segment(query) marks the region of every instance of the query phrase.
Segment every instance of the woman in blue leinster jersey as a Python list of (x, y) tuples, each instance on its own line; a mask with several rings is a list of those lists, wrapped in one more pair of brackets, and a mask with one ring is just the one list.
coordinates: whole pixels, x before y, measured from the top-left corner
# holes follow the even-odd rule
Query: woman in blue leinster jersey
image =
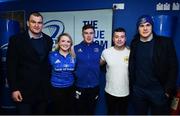
[(72, 39), (70, 35), (66, 33), (62, 33), (64, 34), (59, 35), (58, 39), (57, 50), (54, 51), (50, 53), (49, 58), (52, 69), (51, 76), (51, 82), (52, 94), (51, 92), (52, 98), (52, 103), (53, 107), (52, 108), (53, 114), (62, 114), (66, 115), (68, 114), (72, 114), (73, 98), (73, 92), (74, 76), (73, 71), (74, 73), (75, 63), (75, 59), (71, 53)]

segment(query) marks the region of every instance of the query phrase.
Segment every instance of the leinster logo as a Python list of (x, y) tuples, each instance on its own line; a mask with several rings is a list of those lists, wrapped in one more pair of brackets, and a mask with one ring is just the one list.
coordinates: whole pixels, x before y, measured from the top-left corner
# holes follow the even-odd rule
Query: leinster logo
[(6, 43), (0, 47), (1, 50), (7, 50), (8, 46), (8, 43)]
[(0, 46), (0, 52), (2, 56), (1, 57), (1, 62), (6, 62), (6, 54), (8, 47), (8, 43), (3, 44), (5, 45)]
[(64, 26), (63, 22), (62, 22), (58, 20), (50, 20), (44, 23), (44, 25), (43, 32), (50, 36), (52, 39), (56, 39), (56, 35), (57, 36), (64, 32), (64, 30), (65, 26)]

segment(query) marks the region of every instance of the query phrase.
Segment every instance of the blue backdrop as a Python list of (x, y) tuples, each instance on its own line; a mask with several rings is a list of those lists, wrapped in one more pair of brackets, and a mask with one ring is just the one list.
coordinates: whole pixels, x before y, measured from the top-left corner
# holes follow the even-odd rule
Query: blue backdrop
[[(113, 3), (124, 3), (125, 5), (125, 9), (123, 10), (114, 10), (113, 13), (113, 25), (112, 29), (114, 29), (121, 26), (125, 28), (127, 32), (127, 44), (129, 45), (133, 37), (136, 32), (136, 22), (139, 16), (143, 15), (144, 14), (148, 14), (152, 16), (163, 15), (167, 15), (171, 17), (175, 17), (176, 21), (177, 22), (174, 22), (176, 26), (171, 30), (172, 39), (173, 39), (175, 45), (179, 63), (180, 65), (180, 46), (177, 44), (180, 44), (180, 19), (179, 10), (175, 11), (171, 9), (167, 11), (164, 10), (160, 11), (156, 11), (156, 6), (159, 2), (164, 4), (167, 2), (171, 4), (171, 6), (173, 2), (180, 2), (179, 0), (127, 0), (54, 0), (50, 2), (49, 0), (23, 0), (25, 1), (20, 0), (16, 0), (16, 1), (4, 3), (0, 3), (0, 11), (6, 11), (19, 10), (23, 10), (27, 13), (28, 13), (32, 11), (41, 11), (39, 12), (48, 11), (71, 11), (84, 10), (88, 10), (93, 9), (91, 10), (100, 9), (111, 9), (113, 5)], [(100, 105), (97, 109), (97, 113), (99, 114), (103, 114), (106, 112), (106, 108), (103, 99), (100, 99), (100, 100), (98, 105), (102, 104), (100, 109)], [(101, 83), (102, 87), (101, 87), (103, 90), (105, 80), (104, 79), (102, 74)], [(179, 73), (178, 77), (177, 86), (180, 87), (180, 73)], [(180, 72), (180, 68), (179, 67), (179, 72)], [(103, 93), (100, 94), (103, 95)]]

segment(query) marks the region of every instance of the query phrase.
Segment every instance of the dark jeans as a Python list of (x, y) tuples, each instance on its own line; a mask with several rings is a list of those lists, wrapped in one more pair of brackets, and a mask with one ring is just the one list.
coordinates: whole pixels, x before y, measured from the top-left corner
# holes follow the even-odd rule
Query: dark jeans
[(76, 110), (76, 114), (81, 115), (91, 115), (95, 114), (96, 105), (99, 95), (99, 87), (95, 87), (93, 88), (76, 88), (75, 102), (76, 106), (75, 104)]
[(138, 89), (140, 90), (135, 90), (133, 91), (131, 96), (132, 100), (132, 104), (135, 111), (135, 114), (138, 115), (144, 115), (148, 114), (157, 115), (169, 115), (170, 111), (170, 100), (166, 97), (164, 92), (162, 91), (151, 90), (151, 91), (143, 89)]
[(116, 97), (109, 94), (105, 92), (106, 99), (107, 105), (107, 114), (110, 115), (126, 115), (128, 110), (128, 96), (124, 97)]
[(41, 114), (46, 114), (47, 113), (47, 109), (48, 103), (46, 102), (41, 102), (29, 103), (25, 103), (21, 102), (23, 103), (17, 103), (17, 113), (20, 114), (27, 115), (38, 114), (43, 115)]

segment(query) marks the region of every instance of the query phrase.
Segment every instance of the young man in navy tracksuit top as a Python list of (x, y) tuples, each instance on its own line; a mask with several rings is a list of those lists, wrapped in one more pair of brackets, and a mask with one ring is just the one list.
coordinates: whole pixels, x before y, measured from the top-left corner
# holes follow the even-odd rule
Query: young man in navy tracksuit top
[(102, 53), (103, 47), (98, 44), (94, 42), (93, 43), (94, 35), (95, 31), (93, 26), (91, 25), (84, 25), (82, 29), (82, 33), (84, 40), (79, 44), (74, 47), (74, 51), (76, 56), (77, 61), (75, 75), (76, 73), (76, 80), (75, 84), (76, 88), (76, 96), (75, 94), (76, 100), (76, 108), (77, 114), (94, 114), (95, 109), (97, 100), (98, 99), (99, 91), (100, 65), (99, 65), (101, 53)]

